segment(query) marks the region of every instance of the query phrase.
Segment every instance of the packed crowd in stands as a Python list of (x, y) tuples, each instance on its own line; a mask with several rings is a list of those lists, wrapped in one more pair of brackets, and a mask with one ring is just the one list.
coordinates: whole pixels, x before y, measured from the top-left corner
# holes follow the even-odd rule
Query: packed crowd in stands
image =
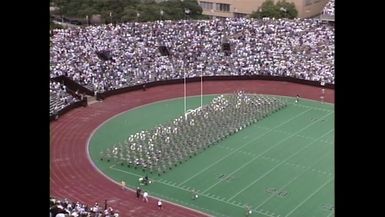
[[(285, 76), (334, 84), (334, 27), (324, 23), (317, 19), (263, 19), (229, 18), (225, 19), (201, 20), (161, 21), (141, 23), (136, 22), (113, 25), (104, 25), (70, 29), (56, 29), (51, 39), (52, 45), (50, 53), (50, 74), (51, 78), (62, 75), (67, 76), (80, 84), (88, 87), (97, 92), (101, 92), (153, 81), (173, 79), (188, 77), (224, 75), (260, 75)], [(231, 53), (227, 56), (221, 49), (223, 40), (228, 40), (231, 46)], [(162, 56), (158, 49), (161, 44), (169, 48), (170, 56)], [(96, 53), (109, 52), (109, 60), (104, 60)]]
[(323, 14), (331, 16), (334, 16), (335, 14), (335, 0), (330, 0), (324, 8), (323, 10)]
[(119, 211), (107, 206), (107, 204), (100, 205), (96, 203), (92, 206), (87, 205), (79, 202), (72, 202), (66, 199), (62, 200), (56, 199), (52, 197), (50, 199), (50, 217), (119, 217)]
[(80, 100), (74, 97), (66, 91), (66, 86), (58, 82), (51, 81), (50, 84), (50, 115), (57, 113), (58, 111), (71, 104)]

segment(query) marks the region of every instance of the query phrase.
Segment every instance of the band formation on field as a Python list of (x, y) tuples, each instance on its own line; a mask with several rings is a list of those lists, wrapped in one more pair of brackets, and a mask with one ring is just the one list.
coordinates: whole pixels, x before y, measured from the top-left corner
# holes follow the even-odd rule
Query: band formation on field
[(187, 160), (228, 136), (239, 131), (253, 123), (257, 122), (276, 111), (288, 106), (286, 99), (277, 97), (261, 95), (252, 95), (241, 91), (230, 95), (221, 95), (215, 98), (208, 104), (190, 111), (179, 117), (167, 123), (159, 125), (151, 129), (142, 131), (135, 134), (131, 135), (121, 143), (113, 145), (100, 153), (100, 159), (109, 162), (124, 164), (130, 167), (140, 168), (151, 173), (156, 173), (160, 175)]

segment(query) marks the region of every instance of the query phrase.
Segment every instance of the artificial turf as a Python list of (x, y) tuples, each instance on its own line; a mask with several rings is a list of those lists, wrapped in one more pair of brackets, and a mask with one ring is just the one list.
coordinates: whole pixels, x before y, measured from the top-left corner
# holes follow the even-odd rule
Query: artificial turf
[[(99, 160), (99, 153), (112, 145), (122, 141), (132, 134), (171, 120), (183, 114), (183, 97), (154, 103), (130, 110), (110, 119), (97, 129), (90, 140), (89, 153), (96, 166), (108, 176), (118, 182), (124, 179), (128, 186), (134, 188), (139, 187), (138, 178), (148, 174), (150, 179), (154, 181), (151, 185), (141, 187), (147, 190), (150, 194), (181, 205), (200, 210), (215, 216), (245, 216), (245, 205), (251, 206), (253, 212), (251, 216), (259, 216), (282, 217), (286, 216), (301, 217), (323, 217), (334, 215), (334, 105), (301, 99), (297, 104), (291, 97), (287, 107), (223, 140), (184, 163), (161, 175), (146, 173), (139, 169), (129, 168), (125, 165), (110, 163)], [(200, 104), (200, 97), (189, 97), (187, 101), (187, 108), (197, 108)], [(192, 201), (192, 189), (198, 191), (199, 198)], [(214, 96), (204, 96), (204, 104), (208, 103)]]

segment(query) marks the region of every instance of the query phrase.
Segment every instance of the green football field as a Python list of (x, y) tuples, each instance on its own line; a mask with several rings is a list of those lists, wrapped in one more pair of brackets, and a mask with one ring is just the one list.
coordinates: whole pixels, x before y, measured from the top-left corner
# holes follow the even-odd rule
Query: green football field
[[(297, 104), (289, 97), (289, 105), (283, 109), (225, 139), (189, 160), (160, 176), (156, 174), (148, 174), (153, 183), (141, 188), (148, 191), (150, 196), (154, 196), (216, 216), (226, 216), (230, 217), (245, 216), (245, 205), (250, 206), (254, 212), (249, 216), (287, 217), (323, 217), (334, 216), (334, 105), (301, 99)], [(99, 153), (114, 144), (121, 142), (130, 135), (137, 132), (171, 120), (183, 114), (183, 97), (154, 103), (125, 112), (114, 117), (107, 121), (97, 129), (90, 139), (89, 150), (91, 158), (97, 167), (105, 174), (120, 183), (123, 179), (129, 187), (135, 188), (139, 186), (138, 178), (146, 175), (142, 170), (99, 160)], [(197, 108), (200, 104), (200, 97), (189, 97), (187, 101), (187, 108)], [(192, 200), (192, 189), (198, 190), (198, 200)], [(214, 96), (204, 96), (204, 104), (208, 103)]]

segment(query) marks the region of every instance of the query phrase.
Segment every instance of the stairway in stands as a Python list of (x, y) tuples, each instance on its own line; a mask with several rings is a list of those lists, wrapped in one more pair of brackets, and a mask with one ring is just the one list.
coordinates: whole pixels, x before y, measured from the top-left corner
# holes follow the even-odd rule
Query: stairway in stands
[(97, 100), (95, 96), (87, 96), (87, 104), (89, 105), (99, 102), (101, 102)]

